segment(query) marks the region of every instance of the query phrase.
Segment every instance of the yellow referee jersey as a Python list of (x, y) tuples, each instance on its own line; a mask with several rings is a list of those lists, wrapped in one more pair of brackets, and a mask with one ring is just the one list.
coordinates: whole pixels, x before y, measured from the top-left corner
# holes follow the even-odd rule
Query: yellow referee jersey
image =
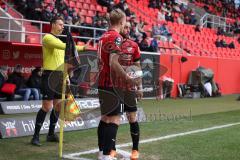
[[(60, 39), (55, 36), (51, 34), (46, 34), (43, 38), (42, 42), (43, 48), (42, 46), (43, 56), (43, 69), (46, 70), (52, 70), (63, 71), (64, 69), (64, 59), (66, 44), (61, 41)], [(83, 46), (76, 46), (76, 47), (78, 51), (82, 51), (86, 48)]]

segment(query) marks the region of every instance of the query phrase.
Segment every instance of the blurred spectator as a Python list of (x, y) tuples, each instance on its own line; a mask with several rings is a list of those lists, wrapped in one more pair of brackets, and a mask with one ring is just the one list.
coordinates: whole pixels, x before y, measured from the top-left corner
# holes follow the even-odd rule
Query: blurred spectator
[(232, 42), (227, 46), (231, 49), (235, 49), (235, 47), (234, 42)]
[(175, 4), (173, 7), (173, 11), (176, 12), (181, 13), (181, 10), (178, 4)]
[[(134, 24), (132, 25), (131, 23), (132, 28), (131, 26), (130, 32), (130, 36), (136, 43), (137, 41), (137, 37), (138, 37), (136, 33), (136, 25)], [(140, 36), (140, 35), (139, 34), (139, 36)], [(140, 42), (139, 41), (139, 43), (140, 43)]]
[(166, 22), (167, 21), (169, 21), (174, 22), (174, 18), (172, 16), (171, 12), (167, 12), (165, 15)]
[(71, 6), (68, 10), (68, 15), (72, 17), (73, 17), (73, 13), (76, 12), (74, 8), (72, 7)]
[(26, 80), (24, 78), (22, 74), (22, 69), (23, 69), (21, 65), (16, 65), (14, 69), (14, 72), (11, 74), (10, 74), (7, 82), (12, 83), (16, 85), (16, 89), (15, 93), (20, 95), (23, 96), (23, 100), (25, 101), (29, 100), (31, 95), (32, 95), (34, 100), (38, 100), (40, 99), (40, 95), (39, 91), (35, 88), (28, 88), (26, 84)]
[(32, 72), (30, 77), (29, 78), (27, 82), (27, 86), (30, 88), (36, 88), (38, 91), (39, 95), (39, 99), (41, 99), (41, 94), (42, 78), (42, 71), (41, 67), (36, 67)]
[[(96, 28), (100, 28), (104, 29), (104, 26), (102, 24), (102, 20), (100, 19), (98, 19), (97, 23), (93, 26)], [(104, 32), (105, 31), (97, 30), (96, 32), (96, 36), (95, 34), (96, 38), (99, 38)]]
[(96, 11), (96, 13), (94, 17), (93, 18), (93, 25), (95, 25), (97, 21), (101, 19), (100, 12), (98, 11)]
[(139, 45), (140, 50), (143, 51), (149, 51), (149, 46), (146, 34), (145, 33), (142, 37), (142, 39)]
[(136, 26), (137, 22), (136, 24), (136, 16), (137, 15), (133, 14), (129, 17), (129, 21), (131, 25), (132, 26)]
[[(0, 90), (3, 86), (3, 84), (7, 82), (8, 78), (8, 67), (6, 66), (0, 66)], [(0, 95), (0, 96), (8, 98), (7, 99), (7, 101), (9, 101), (13, 100), (14, 94), (6, 93), (1, 92)]]
[(52, 13), (50, 7), (51, 6), (47, 6), (43, 11), (42, 14), (41, 18), (42, 17), (41, 19), (43, 20), (41, 21), (49, 21), (47, 22), (51, 21), (52, 17)]
[[(80, 26), (81, 24), (81, 20), (77, 13), (78, 12), (74, 12), (73, 14), (72, 21), (73, 25)], [(72, 30), (72, 32), (77, 33), (81, 32), (80, 31), (80, 28), (73, 27)]]
[(184, 13), (187, 11), (187, 6), (182, 3), (181, 2), (179, 9), (180, 7), (181, 12)]
[(109, 6), (107, 8), (107, 12), (109, 13), (115, 8), (115, 4), (114, 1), (111, 1)]
[(34, 12), (34, 17), (33, 15), (34, 20), (41, 20), (41, 15), (45, 7), (45, 3), (44, 2), (40, 2), (40, 0), (38, 4), (37, 2)]
[(63, 9), (62, 16), (66, 22), (67, 18), (68, 20), (69, 15), (67, 9), (65, 9), (64, 11)]
[(165, 21), (165, 16), (164, 11), (163, 11), (159, 9), (158, 14), (158, 21)]
[(212, 19), (211, 18), (207, 18), (207, 28), (210, 28), (211, 30), (212, 26)]
[(113, 0), (97, 0), (97, 3), (103, 6), (108, 7), (109, 7), (111, 2), (113, 2)]
[(80, 23), (80, 18), (77, 13), (78, 12), (74, 12), (72, 17), (72, 21), (73, 25), (81, 26), (80, 25), (81, 21)]
[(165, 12), (166, 13), (170, 11), (166, 8), (166, 3), (163, 3), (162, 7), (161, 5), (161, 10)]
[(109, 28), (108, 23), (106, 19), (102, 19), (102, 24), (103, 28), (108, 29)]
[(144, 30), (144, 26), (146, 23), (141, 19), (143, 18), (139, 17), (140, 20), (139, 23), (136, 23), (136, 30), (135, 34), (138, 35), (143, 36), (143, 34), (146, 34)]
[(168, 24), (165, 23), (164, 22), (160, 28), (160, 32), (161, 38), (162, 39), (165, 41), (172, 41), (172, 33), (170, 33), (166, 25)]
[(65, 24), (72, 25), (73, 24), (72, 21), (72, 17), (70, 16), (69, 15), (65, 21)]
[(227, 48), (228, 46), (228, 45), (223, 39), (219, 41), (221, 42), (220, 43), (223, 48)]
[[(233, 47), (235, 48), (235, 46), (233, 42), (228, 45), (223, 39), (221, 41), (218, 37), (215, 43), (216, 47), (220, 47), (225, 48), (230, 47), (228, 48)], [(231, 44), (231, 45), (230, 46), (230, 44)]]
[(222, 47), (221, 43), (218, 37), (217, 40), (215, 42), (216, 47)]
[(201, 32), (201, 28), (199, 24), (197, 26), (196, 24), (195, 31), (196, 32)]
[(3, 10), (7, 12), (8, 10), (7, 6), (4, 2), (0, 1), (0, 6)]
[(26, 1), (27, 7), (27, 11), (26, 16), (29, 20), (30, 19), (36, 20), (37, 16), (36, 18), (35, 12), (35, 8), (40, 5), (40, 2), (38, 1), (32, 0), (28, 0)]
[(8, 78), (7, 71), (8, 73), (8, 67), (6, 66), (0, 66), (0, 89), (7, 80)]
[(217, 35), (224, 35), (224, 30), (220, 27), (218, 27), (217, 30)]
[(184, 15), (184, 24), (191, 24), (190, 18), (187, 14), (185, 17)]
[(26, 15), (27, 11), (27, 6), (28, 8), (26, 1), (27, 0), (19, 0), (15, 2), (14, 2), (16, 6), (16, 9), (21, 13), (24, 15)]
[[(93, 34), (92, 30), (83, 28), (80, 28), (80, 32), (79, 30), (81, 36), (86, 37), (92, 37), (93, 35)], [(82, 17), (80, 18), (81, 22), (81, 26), (85, 26), (88, 27), (93, 25), (91, 25), (86, 23), (86, 22), (84, 17)], [(80, 40), (85, 43), (89, 40), (86, 39), (82, 39)]]
[[(55, 4), (55, 1), (54, 0), (50, 0), (52, 1), (50, 3), (46, 3), (50, 6), (51, 11), (55, 8), (57, 8)], [(37, 1), (38, 1), (39, 0), (37, 0)], [(42, 0), (40, 0), (40, 1), (41, 1)]]
[(41, 82), (42, 75), (42, 71), (41, 67), (37, 67), (33, 70), (32, 71), (32, 72), (27, 82), (27, 86), (31, 88), (36, 88), (40, 90), (41, 90), (41, 84), (42, 80)]
[(68, 10), (67, 4), (63, 1), (65, 0), (56, 0), (55, 5), (55, 6), (60, 13), (63, 13), (64, 10)]
[(119, 8), (123, 11), (125, 12), (126, 16), (130, 16), (131, 14), (130, 10), (126, 1), (124, 0), (119, 0), (121, 1), (117, 4), (116, 5), (116, 6), (114, 7)]
[(158, 52), (158, 40), (157, 39), (159, 38), (155, 37), (154, 37), (151, 42), (150, 45), (150, 51), (154, 52)]
[(177, 18), (177, 22), (180, 24), (184, 24), (184, 18), (183, 14), (179, 14), (181, 15)]
[(157, 8), (156, 0), (150, 0), (149, 3), (148, 7), (151, 8)]
[(60, 14), (57, 9), (58, 8), (54, 8), (52, 12), (52, 17), (60, 16)]
[(189, 14), (190, 22), (190, 24), (195, 25), (197, 21), (195, 14), (192, 10), (191, 8), (190, 10), (190, 14), (189, 12), (190, 16)]
[(159, 37), (160, 35), (160, 28), (156, 25), (152, 25), (152, 37)]

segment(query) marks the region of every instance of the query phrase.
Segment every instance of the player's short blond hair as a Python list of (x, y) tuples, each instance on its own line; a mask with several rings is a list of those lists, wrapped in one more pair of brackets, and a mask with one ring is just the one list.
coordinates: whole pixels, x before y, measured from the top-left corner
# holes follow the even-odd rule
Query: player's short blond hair
[(111, 25), (115, 25), (119, 24), (120, 21), (125, 17), (126, 17), (125, 13), (120, 9), (118, 8), (113, 10), (110, 12), (109, 18), (110, 24)]

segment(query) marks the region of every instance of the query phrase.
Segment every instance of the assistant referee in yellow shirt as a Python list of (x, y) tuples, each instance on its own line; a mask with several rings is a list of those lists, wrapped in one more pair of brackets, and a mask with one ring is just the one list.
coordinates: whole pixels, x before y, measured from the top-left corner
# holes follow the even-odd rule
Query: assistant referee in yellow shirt
[[(59, 142), (59, 138), (54, 132), (56, 124), (58, 120), (61, 104), (62, 84), (63, 80), (64, 62), (66, 44), (61, 41), (57, 36), (63, 33), (64, 26), (64, 22), (62, 17), (55, 17), (50, 21), (51, 27), (51, 33), (47, 34), (43, 37), (42, 45), (43, 57), (43, 69), (44, 69), (42, 77), (42, 90), (43, 98), (42, 107), (37, 114), (35, 126), (35, 131), (32, 139), (30, 143), (37, 146), (41, 146), (39, 139), (39, 133), (45, 119), (47, 113), (52, 109), (50, 117), (50, 122), (48, 135), (46, 140), (50, 142)], [(88, 43), (84, 46), (76, 46), (78, 51), (84, 51), (88, 47)]]

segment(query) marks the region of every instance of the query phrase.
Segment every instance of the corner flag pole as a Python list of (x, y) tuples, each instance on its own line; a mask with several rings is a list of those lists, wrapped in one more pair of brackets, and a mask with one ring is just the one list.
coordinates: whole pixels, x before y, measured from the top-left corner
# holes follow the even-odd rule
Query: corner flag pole
[(66, 85), (66, 81), (68, 76), (66, 75), (68, 75), (67, 72), (67, 67), (65, 64), (64, 67), (63, 77), (62, 92), (61, 106), (60, 115), (60, 128), (59, 143), (59, 158), (62, 158), (63, 152), (63, 141), (64, 125), (64, 120), (65, 122), (64, 117), (65, 103), (65, 99)]

